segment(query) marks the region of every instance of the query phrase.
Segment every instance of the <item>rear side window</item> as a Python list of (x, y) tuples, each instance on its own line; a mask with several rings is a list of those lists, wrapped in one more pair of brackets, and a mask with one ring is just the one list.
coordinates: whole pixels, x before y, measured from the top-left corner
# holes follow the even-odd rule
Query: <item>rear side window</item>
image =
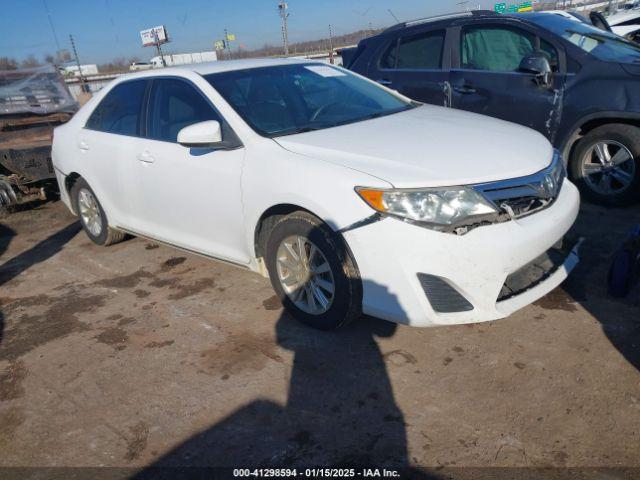
[(221, 122), (219, 115), (200, 92), (195, 87), (180, 79), (159, 79), (154, 81), (150, 98), (147, 136), (153, 139), (176, 143), (178, 132), (183, 128), (196, 123), (209, 120), (216, 120)]
[(397, 44), (395, 43), (387, 50), (381, 59), (380, 65), (382, 68), (411, 69), (440, 69), (442, 64), (442, 58), (445, 35), (445, 31), (437, 31), (424, 33), (408, 37), (401, 38)]
[(532, 53), (535, 48), (535, 36), (525, 31), (501, 27), (472, 27), (464, 29), (461, 52), (462, 56), (462, 67), (466, 69), (507, 72), (516, 71), (525, 56)]
[(140, 117), (147, 84), (146, 80), (131, 81), (120, 84), (114, 87), (104, 98), (92, 113), (87, 122), (86, 127), (90, 129), (111, 133), (134, 136), (140, 136)]

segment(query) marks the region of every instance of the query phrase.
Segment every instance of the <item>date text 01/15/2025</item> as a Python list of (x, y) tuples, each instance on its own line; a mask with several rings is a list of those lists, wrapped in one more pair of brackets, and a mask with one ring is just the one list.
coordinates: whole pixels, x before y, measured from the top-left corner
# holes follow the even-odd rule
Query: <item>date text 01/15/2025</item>
[(278, 468), (241, 469), (233, 469), (233, 476), (238, 478), (243, 477), (282, 478), (295, 478), (299, 477), (306, 478), (397, 478), (401, 475), (397, 470), (382, 468), (364, 468), (360, 469), (348, 468), (312, 468), (300, 469)]

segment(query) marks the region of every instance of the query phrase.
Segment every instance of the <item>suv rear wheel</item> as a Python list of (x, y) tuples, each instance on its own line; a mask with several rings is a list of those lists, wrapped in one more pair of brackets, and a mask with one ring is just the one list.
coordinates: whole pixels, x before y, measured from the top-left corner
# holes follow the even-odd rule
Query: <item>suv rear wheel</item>
[(572, 176), (584, 195), (594, 202), (611, 206), (619, 206), (631, 204), (640, 198), (640, 129), (631, 125), (619, 124), (612, 124), (599, 127), (591, 131), (580, 140), (576, 147), (572, 156), (571, 167)]
[(342, 238), (316, 217), (306, 212), (299, 211), (278, 219), (270, 233), (267, 241), (265, 258), (272, 286), (289, 312), (299, 321), (315, 328), (323, 330), (332, 330), (346, 324), (361, 315), (362, 289), (360, 277), (355, 263)]

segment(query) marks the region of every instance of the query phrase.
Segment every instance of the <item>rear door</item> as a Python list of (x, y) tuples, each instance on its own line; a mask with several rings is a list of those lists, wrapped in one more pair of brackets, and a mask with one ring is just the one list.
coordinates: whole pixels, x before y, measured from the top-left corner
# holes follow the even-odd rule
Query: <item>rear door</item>
[[(452, 91), (452, 107), (492, 116), (524, 125), (536, 130), (553, 140), (556, 128), (560, 120), (565, 67), (564, 54), (559, 46), (537, 35), (535, 31), (523, 25), (504, 22), (473, 22), (456, 29), (458, 40), (452, 59), (451, 81)], [(554, 82), (551, 88), (538, 86), (534, 75), (517, 71), (524, 56), (540, 50), (547, 56), (554, 71)]]
[(149, 84), (149, 80), (141, 79), (123, 82), (113, 87), (105, 96), (91, 114), (84, 128), (79, 131), (76, 140), (76, 145), (82, 161), (80, 172), (95, 192), (108, 215), (110, 224), (114, 226), (125, 226), (130, 223), (131, 215), (129, 198), (130, 192), (129, 166), (140, 141), (143, 105)]
[(390, 39), (370, 65), (368, 76), (379, 83), (397, 91), (417, 101), (439, 105), (445, 105), (446, 82), (449, 78), (450, 57), (445, 46), (446, 40), (446, 29), (442, 28), (435, 29), (424, 29), (417, 31), (406, 31)]

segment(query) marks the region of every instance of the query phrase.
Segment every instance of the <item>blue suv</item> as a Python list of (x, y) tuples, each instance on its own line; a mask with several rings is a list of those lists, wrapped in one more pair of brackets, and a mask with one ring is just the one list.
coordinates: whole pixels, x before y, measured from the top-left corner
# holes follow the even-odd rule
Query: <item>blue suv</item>
[(343, 51), (344, 66), (418, 101), (475, 112), (522, 124), (543, 133), (567, 160), (569, 172), (585, 196), (596, 202), (609, 205), (629, 204), (640, 199), (640, 46), (570, 15), (552, 13), (498, 14), (486, 10), (435, 17), (398, 24), (375, 36), (362, 40), (356, 48)]

